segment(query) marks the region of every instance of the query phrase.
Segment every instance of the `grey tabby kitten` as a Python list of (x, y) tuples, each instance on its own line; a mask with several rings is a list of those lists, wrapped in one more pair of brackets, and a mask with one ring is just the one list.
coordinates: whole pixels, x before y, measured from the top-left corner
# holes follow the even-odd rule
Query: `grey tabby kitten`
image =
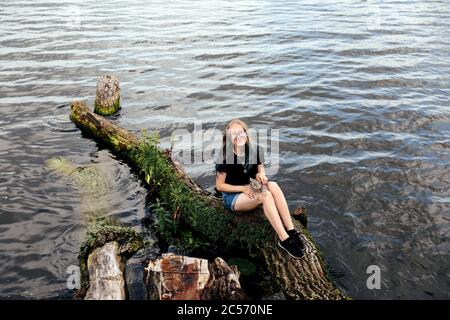
[(267, 190), (267, 186), (262, 184), (261, 182), (255, 179), (251, 178), (250, 179), (250, 187), (253, 192), (257, 193), (261, 193), (266, 194)]

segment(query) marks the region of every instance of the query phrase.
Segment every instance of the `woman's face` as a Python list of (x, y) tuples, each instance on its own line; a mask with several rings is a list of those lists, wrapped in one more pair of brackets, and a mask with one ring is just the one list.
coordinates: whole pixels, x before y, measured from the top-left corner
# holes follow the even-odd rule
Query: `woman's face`
[(232, 143), (237, 146), (244, 146), (247, 141), (247, 136), (242, 126), (238, 124), (233, 124), (229, 127), (228, 131), (229, 135), (231, 138)]

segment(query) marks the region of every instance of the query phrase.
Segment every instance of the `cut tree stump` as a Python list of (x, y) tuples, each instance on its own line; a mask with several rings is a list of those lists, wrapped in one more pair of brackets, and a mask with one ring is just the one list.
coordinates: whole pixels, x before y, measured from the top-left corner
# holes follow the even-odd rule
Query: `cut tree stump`
[[(75, 293), (74, 298), (78, 300), (85, 299), (123, 299), (126, 293), (121, 289), (125, 287), (124, 280), (124, 264), (133, 254), (144, 246), (144, 240), (138, 232), (132, 228), (121, 225), (115, 221), (108, 219), (98, 223), (93, 227), (88, 229), (87, 236), (80, 249), (78, 258), (80, 269), (80, 287)], [(89, 294), (86, 293), (90, 290)]]
[[(147, 173), (142, 177), (157, 193), (162, 203), (166, 203), (171, 212), (177, 212), (177, 216), (186, 224), (209, 242), (218, 246), (232, 250), (241, 249), (246, 249), (250, 256), (260, 257), (273, 278), (283, 290), (287, 297), (294, 299), (343, 299), (347, 298), (334, 284), (325, 267), (323, 258), (308, 231), (295, 218), (293, 222), (305, 245), (305, 257), (300, 260), (293, 259), (278, 247), (276, 243), (276, 235), (261, 210), (241, 215), (234, 215), (226, 209), (219, 198), (203, 189), (189, 177), (180, 164), (171, 157), (170, 150), (162, 151), (155, 147), (142, 148), (142, 141), (135, 135), (127, 131), (110, 121), (90, 111), (84, 102), (74, 101), (71, 106), (71, 119), (84, 133), (105, 145), (114, 153), (142, 172), (150, 169), (158, 174), (151, 176)], [(150, 154), (152, 160), (142, 163), (143, 153)], [(175, 202), (173, 195), (176, 191), (179, 201)]]
[(171, 253), (163, 254), (162, 258), (150, 261), (145, 271), (145, 278), (149, 300), (208, 300), (212, 299), (235, 300), (241, 298), (241, 287), (239, 281), (239, 272), (235, 266), (231, 267), (227, 265), (223, 259), (217, 258), (209, 265), (208, 260), (204, 259), (182, 256)]
[(217, 257), (213, 262), (209, 263), (210, 279), (203, 293), (203, 299), (222, 300), (238, 300), (247, 298), (242, 292), (239, 279), (240, 273), (238, 269), (235, 265), (228, 265), (221, 257)]
[(99, 78), (97, 82), (95, 104), (94, 112), (100, 115), (106, 116), (115, 114), (120, 108), (120, 94), (119, 81), (115, 76), (105, 75)]
[(104, 246), (97, 248), (89, 255), (87, 264), (89, 275), (89, 287), (84, 300), (126, 300), (124, 273), (124, 264), (119, 254), (119, 246), (117, 242), (107, 242)]

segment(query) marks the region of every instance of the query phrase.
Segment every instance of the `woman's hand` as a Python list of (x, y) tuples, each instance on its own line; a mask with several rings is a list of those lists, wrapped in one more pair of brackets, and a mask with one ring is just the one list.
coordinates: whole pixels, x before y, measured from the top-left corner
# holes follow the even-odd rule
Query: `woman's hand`
[(256, 179), (262, 183), (264, 185), (266, 185), (268, 181), (268, 179), (265, 174), (261, 172), (262, 173), (257, 173), (256, 175)]
[(256, 195), (255, 194), (253, 190), (251, 188), (249, 184), (242, 186), (242, 193), (244, 193), (248, 198), (253, 199), (254, 199)]

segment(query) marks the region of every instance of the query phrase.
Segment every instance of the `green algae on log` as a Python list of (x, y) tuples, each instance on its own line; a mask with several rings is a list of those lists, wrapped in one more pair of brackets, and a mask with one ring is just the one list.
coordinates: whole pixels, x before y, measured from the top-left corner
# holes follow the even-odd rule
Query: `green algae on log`
[(119, 81), (115, 76), (105, 75), (99, 78), (97, 82), (95, 104), (94, 112), (100, 115), (106, 116), (115, 114), (120, 108), (120, 94)]
[(98, 166), (93, 164), (87, 165), (78, 165), (71, 162), (67, 159), (62, 157), (57, 157), (46, 160), (46, 167), (65, 179), (66, 184), (70, 186), (79, 193), (81, 209), (87, 226), (88, 228), (95, 227), (95, 225), (99, 219), (103, 219), (107, 214), (108, 198), (108, 193), (109, 183), (103, 170)]
[(323, 258), (309, 233), (298, 221), (294, 220), (294, 224), (299, 231), (306, 248), (305, 257), (300, 260), (295, 260), (281, 250), (276, 244), (276, 236), (261, 210), (238, 216), (233, 214), (223, 206), (222, 202), (219, 198), (203, 189), (189, 177), (180, 164), (172, 158), (169, 150), (162, 151), (158, 148), (156, 143), (150, 139), (141, 139), (110, 121), (90, 111), (84, 102), (72, 102), (71, 111), (71, 118), (76, 125), (89, 136), (104, 144), (120, 157), (127, 161), (133, 167), (137, 168), (146, 182), (154, 189), (161, 202), (166, 204), (168, 210), (211, 243), (231, 250), (238, 248), (247, 250), (249, 256), (260, 258), (266, 266), (272, 277), (280, 286), (288, 297), (294, 299), (346, 299), (347, 297), (335, 286), (326, 269)]

